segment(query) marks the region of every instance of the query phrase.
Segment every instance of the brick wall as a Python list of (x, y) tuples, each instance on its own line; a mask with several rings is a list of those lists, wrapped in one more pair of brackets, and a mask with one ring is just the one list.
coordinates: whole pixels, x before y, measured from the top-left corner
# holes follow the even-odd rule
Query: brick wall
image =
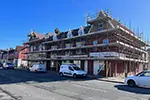
[(27, 54), (22, 54), (29, 51), (29, 48), (24, 48), (26, 49), (21, 50), (18, 55), (18, 59), (27, 59), (28, 58)]

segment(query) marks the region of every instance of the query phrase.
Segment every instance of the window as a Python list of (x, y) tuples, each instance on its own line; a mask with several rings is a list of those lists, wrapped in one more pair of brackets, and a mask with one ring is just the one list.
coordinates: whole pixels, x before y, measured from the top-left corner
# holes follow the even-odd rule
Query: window
[(93, 47), (92, 50), (93, 51), (97, 51), (97, 47)]
[(78, 67), (76, 66), (72, 67), (76, 70), (82, 70)]
[(41, 52), (42, 48), (42, 45), (39, 45), (39, 49)]
[(76, 42), (76, 46), (79, 47), (81, 47), (81, 42)]
[(105, 39), (102, 41), (104, 42), (102, 43), (106, 45), (109, 44), (109, 39)]
[(79, 50), (76, 50), (76, 54), (82, 54), (83, 53), (81, 49), (77, 49)]
[(108, 46), (104, 46), (103, 49), (104, 50), (109, 50), (109, 47)]
[(150, 77), (150, 72), (149, 71), (147, 72), (142, 72), (136, 75), (137, 76), (146, 76)]
[(70, 48), (71, 46), (71, 44), (66, 44), (66, 48)]
[(96, 39), (94, 42), (93, 40), (93, 45), (97, 45), (98, 43), (98, 41)]
[(45, 50), (45, 46), (43, 44), (42, 46), (42, 50)]
[(150, 78), (150, 72), (145, 72), (144, 76), (149, 76)]
[(73, 71), (73, 69), (70, 65), (69, 68), (69, 70)]
[(150, 76), (150, 72), (144, 72), (139, 75), (141, 76)]
[(59, 39), (57, 38), (56, 34), (53, 35), (53, 40), (55, 40), (55, 41)]
[(67, 38), (72, 38), (73, 36), (72, 35), (72, 31), (70, 31), (72, 30), (68, 31), (67, 36)]
[(84, 35), (84, 28), (82, 26), (78, 31), (78, 36), (80, 36)]
[(57, 46), (51, 46), (51, 49), (57, 49)]
[(104, 30), (103, 29), (103, 24), (102, 23), (98, 23), (98, 31)]
[(37, 50), (36, 49), (36, 46), (33, 46), (33, 51)]

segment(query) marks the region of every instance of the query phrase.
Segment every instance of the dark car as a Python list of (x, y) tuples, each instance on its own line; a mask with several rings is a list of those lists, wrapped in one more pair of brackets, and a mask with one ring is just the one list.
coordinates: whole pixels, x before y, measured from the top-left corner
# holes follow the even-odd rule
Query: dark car
[(0, 67), (3, 67), (3, 65), (0, 61)]
[(12, 63), (4, 63), (3, 66), (3, 68), (8, 69), (14, 69), (14, 64)]

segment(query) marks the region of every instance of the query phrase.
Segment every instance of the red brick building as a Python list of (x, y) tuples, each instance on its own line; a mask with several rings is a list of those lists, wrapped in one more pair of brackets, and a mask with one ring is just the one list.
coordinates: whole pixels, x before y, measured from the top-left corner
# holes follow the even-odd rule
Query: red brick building
[(54, 34), (49, 33), (44, 35), (39, 35), (35, 32), (31, 32), (29, 41), (26, 43), (29, 45), (28, 60), (30, 64), (38, 62), (42, 62), (46, 64), (48, 70), (54, 70), (58, 71), (61, 64), (67, 62), (71, 62), (76, 64), (82, 68), (84, 70), (90, 74), (105, 76), (124, 76), (128, 74), (135, 74), (143, 70), (143, 69), (147, 69), (147, 65), (148, 61), (146, 47), (149, 45), (136, 36), (133, 32), (113, 18), (107, 14), (103, 11), (99, 11), (101, 12), (94, 18), (88, 17), (87, 21), (88, 25), (86, 26), (64, 32), (60, 32), (57, 28), (54, 33)]
[(22, 49), (18, 52), (18, 67), (23, 67), (28, 66), (28, 60), (27, 62), (28, 57), (27, 53), (26, 55), (25, 52), (29, 52), (29, 49), (27, 45), (24, 45)]

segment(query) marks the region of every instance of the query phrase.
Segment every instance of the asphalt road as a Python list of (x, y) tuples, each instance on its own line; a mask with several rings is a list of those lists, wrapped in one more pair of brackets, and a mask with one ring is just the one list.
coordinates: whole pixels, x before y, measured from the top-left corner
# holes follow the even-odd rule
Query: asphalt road
[(23, 70), (10, 70), (4, 69), (6, 70), (0, 70), (0, 100), (148, 100), (150, 97), (150, 89), (138, 88), (133, 88), (123, 85), (124, 84), (114, 83), (101, 81), (94, 79), (89, 78), (83, 79), (75, 79), (67, 77), (59, 77), (58, 73), (53, 72), (43, 73), (36, 73), (30, 72)]

